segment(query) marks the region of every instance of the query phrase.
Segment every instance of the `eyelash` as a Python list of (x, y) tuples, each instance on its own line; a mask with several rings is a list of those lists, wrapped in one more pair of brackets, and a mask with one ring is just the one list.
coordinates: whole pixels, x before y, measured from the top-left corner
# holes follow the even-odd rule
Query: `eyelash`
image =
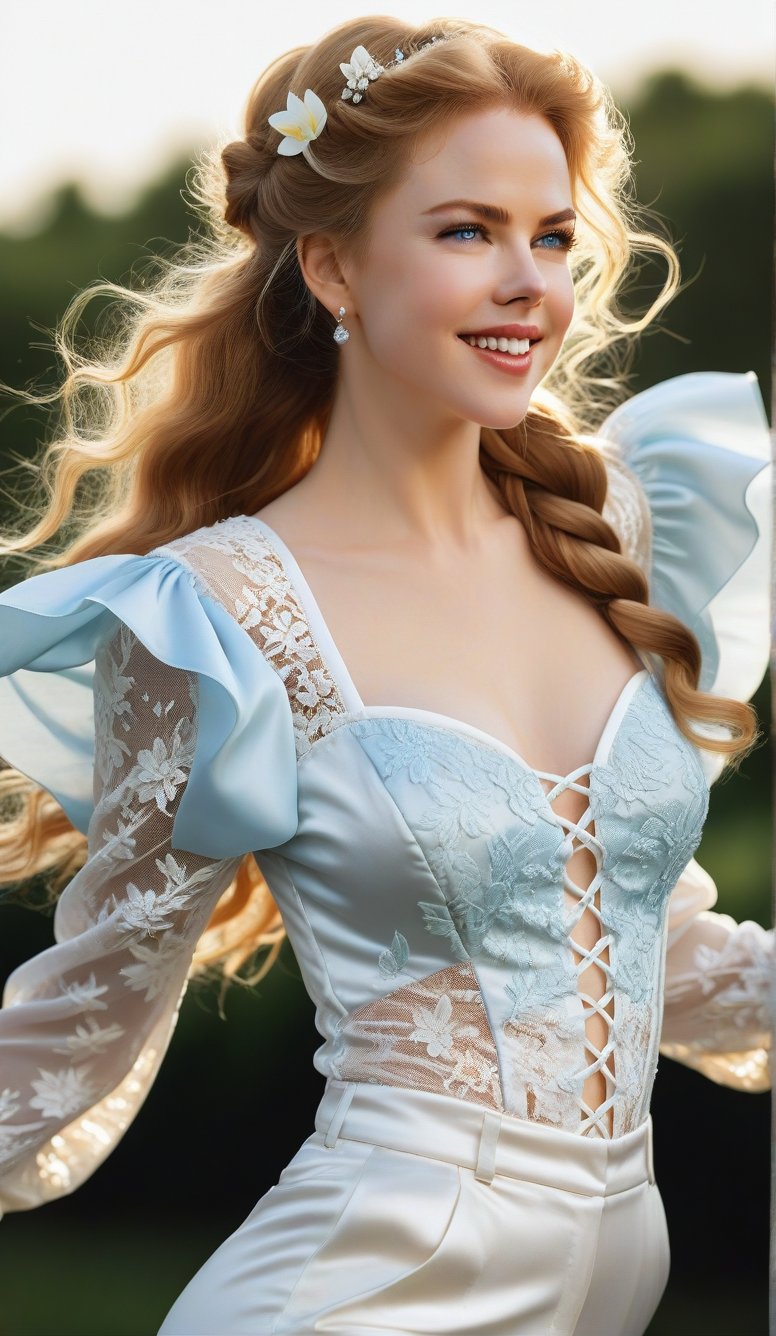
[[(566, 229), (557, 229), (542, 235), (538, 240), (543, 240), (547, 237), (557, 237), (563, 244), (559, 247), (549, 249), (557, 249), (563, 251), (569, 251), (577, 243), (573, 231)], [(474, 231), (483, 236), (487, 235), (487, 229), (480, 223), (465, 223), (442, 232), (439, 236), (446, 237), (464, 231)], [(471, 244), (471, 240), (461, 243), (465, 245)]]

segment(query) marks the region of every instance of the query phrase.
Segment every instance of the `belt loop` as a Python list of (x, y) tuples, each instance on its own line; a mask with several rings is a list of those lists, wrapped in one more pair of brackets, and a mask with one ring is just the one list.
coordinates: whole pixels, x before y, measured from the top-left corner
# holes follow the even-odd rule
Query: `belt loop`
[(475, 1178), (481, 1181), (490, 1183), (495, 1175), (496, 1152), (502, 1121), (501, 1114), (488, 1110), (484, 1115), (481, 1130), (477, 1161), (475, 1171)]
[(654, 1156), (653, 1145), (653, 1122), (651, 1114), (648, 1115), (647, 1136), (647, 1163), (649, 1182), (655, 1184)]
[(327, 1128), (323, 1144), (328, 1148), (334, 1148), (347, 1111), (355, 1093), (357, 1082), (351, 1082), (345, 1087)]

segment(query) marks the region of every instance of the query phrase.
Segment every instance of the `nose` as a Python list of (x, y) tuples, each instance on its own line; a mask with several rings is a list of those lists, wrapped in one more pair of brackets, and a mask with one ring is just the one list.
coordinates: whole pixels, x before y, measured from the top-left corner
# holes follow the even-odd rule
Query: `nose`
[(504, 280), (501, 302), (522, 301), (529, 306), (538, 305), (546, 294), (548, 285), (545, 277), (536, 262), (533, 252), (530, 248), (521, 252), (518, 258), (512, 262), (508, 278)]

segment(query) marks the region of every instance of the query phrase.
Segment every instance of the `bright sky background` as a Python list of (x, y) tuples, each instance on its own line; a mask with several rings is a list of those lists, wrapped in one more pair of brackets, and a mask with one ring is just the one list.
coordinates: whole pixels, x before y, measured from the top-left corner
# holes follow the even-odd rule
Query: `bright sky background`
[(748, 78), (772, 87), (774, 75), (774, 22), (772, 0), (554, 0), (551, 4), (518, 5), (509, 0), (474, 0), (419, 9), (415, 4), (390, 3), (371, 10), (358, 1), (332, 0), (323, 5), (300, 0), (274, 8), (260, 0), (184, 0), (133, 0), (130, 6), (87, 0), (5, 0), (0, 27), (0, 229), (22, 232), (44, 219), (42, 204), (48, 189), (66, 179), (80, 179), (89, 202), (109, 212), (129, 207), (142, 184), (161, 173), (174, 153), (198, 150), (208, 142), (238, 135), (242, 108), (254, 79), (274, 57), (290, 47), (312, 41), (345, 19), (371, 11), (419, 21), (441, 16), (475, 18), (530, 46), (567, 48), (591, 66), (618, 93), (628, 93), (649, 70), (673, 63), (725, 88)]

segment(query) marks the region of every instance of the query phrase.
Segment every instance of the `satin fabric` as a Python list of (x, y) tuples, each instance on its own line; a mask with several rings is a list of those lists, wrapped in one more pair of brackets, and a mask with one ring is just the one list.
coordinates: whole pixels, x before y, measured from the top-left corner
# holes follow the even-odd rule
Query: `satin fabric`
[(196, 1273), (166, 1316), (157, 1336), (295, 1336), (324, 1331), (345, 1336), (435, 1333), (443, 1336), (643, 1336), (664, 1292), (670, 1268), (670, 1248), (664, 1208), (654, 1173), (651, 1115), (635, 1130), (614, 1140), (590, 1139), (481, 1108), (447, 1096), (355, 1082), (329, 1081), (316, 1113), (315, 1129), (247, 1218)]
[[(33, 576), (0, 594), (0, 756), (52, 793), (75, 828), (87, 834), (94, 807), (94, 656), (99, 643), (121, 623), (134, 632), (159, 662), (196, 674), (199, 703), (197, 742), (186, 787), (176, 813), (170, 847), (224, 859), (286, 842), (297, 829), (296, 759), (293, 729), (284, 685), (254, 642), (190, 570), (161, 548), (146, 556), (110, 554)], [(271, 766), (256, 766), (257, 753), (271, 758)]]

